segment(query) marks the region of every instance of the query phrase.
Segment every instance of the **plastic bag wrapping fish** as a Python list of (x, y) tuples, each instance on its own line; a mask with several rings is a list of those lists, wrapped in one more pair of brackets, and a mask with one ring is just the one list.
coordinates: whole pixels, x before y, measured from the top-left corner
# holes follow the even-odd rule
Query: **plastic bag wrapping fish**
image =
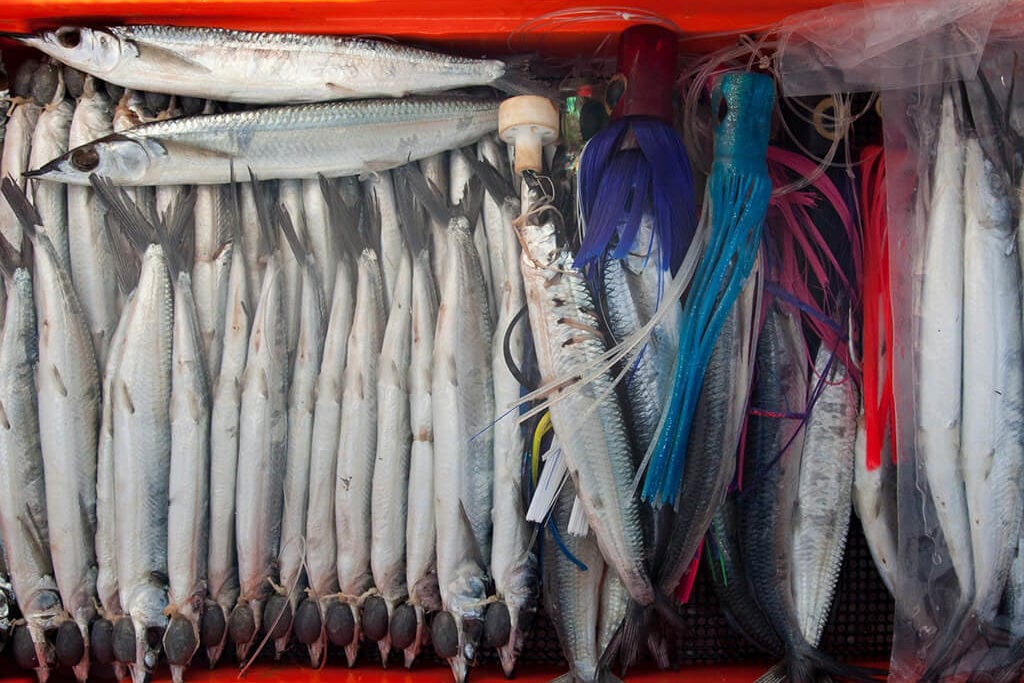
[(781, 83), (786, 96), (899, 88), (918, 84), (943, 82), (950, 68), (966, 75), (976, 72), (994, 21), (1007, 4), (1005, 0), (955, 0), (904, 2), (870, 0), (866, 2), (833, 5), (792, 15), (779, 27), (780, 46), (778, 56)]
[(1024, 567), (1017, 555), (1021, 527), (1024, 468), (1024, 375), (1018, 239), (1019, 222), (1020, 138), (1012, 123), (1017, 97), (1012, 85), (1018, 70), (1007, 47), (990, 47), (982, 58), (977, 78), (951, 71), (947, 82), (883, 93), (881, 106), (885, 125), (891, 261), (891, 282), (898, 489), (899, 545), (894, 579), (897, 584), (893, 663), (893, 680), (936, 680), (959, 673), (983, 673), (995, 680), (1016, 680), (1024, 658), (1024, 623), (1020, 607), (1024, 589)]

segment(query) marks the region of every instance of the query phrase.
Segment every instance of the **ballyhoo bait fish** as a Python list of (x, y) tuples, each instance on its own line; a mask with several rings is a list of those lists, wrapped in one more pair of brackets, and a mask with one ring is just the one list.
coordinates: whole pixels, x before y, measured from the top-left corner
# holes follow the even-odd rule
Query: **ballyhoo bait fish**
[(463, 87), (488, 85), (519, 92), (527, 82), (508, 64), (494, 59), (468, 59), (371, 39), (335, 36), (253, 32), (208, 28), (139, 25), (102, 28), (66, 26), (34, 36), (15, 36), (22, 42), (82, 71), (127, 88), (226, 101), (260, 104), (302, 103), (375, 97), (396, 97), (417, 93), (432, 93)]
[(239, 169), (247, 168), (262, 180), (369, 174), (393, 168), (440, 152), (473, 143), (498, 127), (498, 100), (445, 97), (426, 99), (374, 100), (281, 107), (198, 116), (151, 122), (87, 143), (27, 174), (31, 177), (85, 185), (90, 174), (102, 176), (121, 186), (231, 183)]

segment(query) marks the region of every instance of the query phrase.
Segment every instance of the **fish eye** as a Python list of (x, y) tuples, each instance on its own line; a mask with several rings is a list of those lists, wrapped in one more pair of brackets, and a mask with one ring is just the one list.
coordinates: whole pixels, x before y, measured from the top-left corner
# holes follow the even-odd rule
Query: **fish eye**
[(70, 162), (75, 169), (82, 172), (88, 172), (93, 170), (98, 167), (100, 160), (98, 152), (92, 147), (86, 147), (75, 150), (71, 155)]
[(76, 48), (81, 42), (81, 33), (79, 29), (75, 28), (69, 28), (71, 29), (62, 30), (57, 33), (57, 39), (61, 46), (70, 49)]

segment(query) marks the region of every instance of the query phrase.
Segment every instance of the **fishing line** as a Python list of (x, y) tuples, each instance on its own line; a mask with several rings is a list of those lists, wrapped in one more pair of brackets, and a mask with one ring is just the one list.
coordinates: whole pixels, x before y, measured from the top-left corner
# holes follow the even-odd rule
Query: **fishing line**
[[(237, 677), (238, 680), (242, 679), (270, 639), (274, 630), (284, 616), (286, 610), (282, 609), (278, 613), (277, 617), (270, 626), (265, 628), (266, 632), (263, 638), (246, 663), (242, 667)], [(291, 598), (296, 594), (302, 575), (302, 569), (307, 568), (305, 557), (307, 552), (305, 537), (301, 535), (292, 539), (284, 545), (282, 549), (293, 543), (298, 542), (301, 547), (300, 571), (297, 573), (290, 589), (285, 592), (285, 597), (290, 606)], [(268, 581), (278, 594), (284, 591), (283, 587), (276, 584), (271, 577), (267, 577)]]
[(508, 370), (520, 385), (522, 387), (532, 391), (537, 388), (536, 384), (530, 380), (517, 364), (513, 356), (511, 345), (511, 339), (516, 325), (521, 322), (523, 318), (528, 312), (528, 308), (525, 303), (513, 317), (506, 328), (503, 338), (502, 347), (505, 363)]
[[(521, 52), (512, 43), (517, 38), (532, 34), (538, 34), (542, 37), (551, 35), (568, 26), (620, 22), (658, 25), (673, 31), (677, 36), (683, 34), (683, 30), (673, 21), (642, 7), (614, 6), (595, 6), (556, 10), (525, 21), (510, 32), (506, 40), (506, 47), (510, 52), (517, 53)], [(610, 41), (615, 34), (609, 33), (602, 40), (592, 57), (596, 57), (601, 49)]]

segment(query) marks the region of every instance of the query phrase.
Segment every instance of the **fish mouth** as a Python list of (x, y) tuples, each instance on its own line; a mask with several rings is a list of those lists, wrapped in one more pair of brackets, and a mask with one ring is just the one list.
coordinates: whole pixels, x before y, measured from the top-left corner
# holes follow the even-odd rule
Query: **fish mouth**
[(51, 161), (36, 169), (22, 172), (22, 177), (27, 178), (44, 178), (50, 175), (55, 175), (62, 172), (61, 164), (63, 163), (63, 157)]
[(33, 44), (29, 41), (40, 41), (43, 39), (36, 35), (36, 34), (24, 32), (0, 32), (0, 39), (6, 39), (16, 41), (25, 44)]

